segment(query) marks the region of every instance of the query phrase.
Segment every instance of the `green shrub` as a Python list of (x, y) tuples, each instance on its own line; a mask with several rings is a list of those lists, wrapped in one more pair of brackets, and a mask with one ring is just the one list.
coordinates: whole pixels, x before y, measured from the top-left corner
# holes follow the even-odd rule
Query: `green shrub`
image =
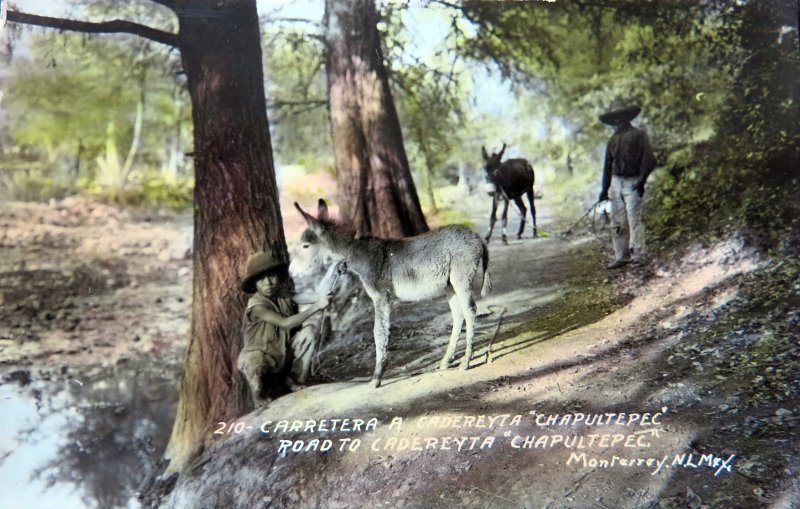
[(61, 199), (75, 192), (70, 186), (64, 184), (49, 176), (44, 175), (39, 172), (18, 171), (12, 176), (10, 187), (11, 195), (15, 200), (26, 201), (46, 202), (52, 199)]
[(692, 158), (683, 153), (671, 159), (663, 170), (654, 174), (648, 209), (648, 224), (656, 240), (670, 242), (705, 237), (717, 237), (735, 231), (741, 231), (764, 248), (773, 248), (785, 241), (796, 220), (800, 215), (800, 179), (797, 171), (798, 153), (786, 152), (783, 156), (754, 161), (741, 157), (730, 157), (730, 153), (721, 149), (710, 154), (701, 146), (696, 146)]
[(88, 180), (80, 182), (80, 186), (86, 194), (104, 202), (130, 206), (145, 207), (163, 207), (175, 210), (181, 210), (191, 205), (193, 201), (194, 181), (193, 177), (168, 177), (154, 171), (148, 171), (132, 181), (123, 189), (117, 189), (101, 187), (96, 183)]
[(450, 224), (461, 224), (475, 229), (475, 224), (469, 220), (465, 212), (456, 208), (444, 207), (440, 206), (435, 213), (427, 209), (424, 210), (425, 216), (429, 227), (434, 228)]

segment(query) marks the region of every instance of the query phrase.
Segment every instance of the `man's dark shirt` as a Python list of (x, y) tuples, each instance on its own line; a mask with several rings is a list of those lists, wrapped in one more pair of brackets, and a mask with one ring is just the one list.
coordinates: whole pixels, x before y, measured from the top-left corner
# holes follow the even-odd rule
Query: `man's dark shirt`
[(609, 189), (612, 175), (624, 177), (637, 177), (640, 182), (645, 182), (648, 176), (655, 166), (655, 158), (646, 132), (627, 123), (625, 126), (619, 127), (609, 140), (607, 147), (603, 174), (602, 187), (604, 192)]

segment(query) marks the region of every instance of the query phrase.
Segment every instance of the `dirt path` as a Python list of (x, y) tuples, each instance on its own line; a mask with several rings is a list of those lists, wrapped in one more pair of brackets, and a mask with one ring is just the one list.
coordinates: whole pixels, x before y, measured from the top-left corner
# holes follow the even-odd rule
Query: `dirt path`
[[(797, 414), (800, 379), (797, 339), (799, 292), (791, 281), (797, 265), (763, 259), (732, 240), (710, 249), (692, 248), (675, 260), (610, 274), (604, 269), (608, 248), (586, 232), (579, 236), (516, 240), (504, 247), (497, 238), (490, 246), (494, 293), (482, 303), (476, 337), (477, 355), (468, 371), (436, 369), (449, 335), (450, 319), (446, 301), (396, 306), (385, 386), (375, 391), (366, 384), (374, 363), (369, 302), (362, 298), (330, 313), (342, 331), (320, 353), (319, 378), (325, 382), (280, 399), (223, 430), (196, 468), (180, 478), (164, 507), (480, 507), (484, 508), (791, 507), (800, 502)], [(37, 386), (37, 377), (66, 378), (81, 366), (113, 365), (159, 358), (167, 370), (176, 370), (188, 323), (191, 224), (187, 216), (165, 214), (148, 216), (76, 201), (51, 207), (13, 204), (0, 210), (0, 272), (3, 318), (0, 322), (0, 365), (5, 383)], [(551, 232), (564, 228), (546, 215), (547, 201), (539, 205), (541, 227)], [(99, 380), (94, 409), (108, 396)], [(486, 220), (476, 209), (474, 221), (481, 226)], [(125, 404), (143, 406), (138, 396)], [(142, 426), (129, 422), (132, 436)], [(491, 342), (491, 362), (483, 355)]]

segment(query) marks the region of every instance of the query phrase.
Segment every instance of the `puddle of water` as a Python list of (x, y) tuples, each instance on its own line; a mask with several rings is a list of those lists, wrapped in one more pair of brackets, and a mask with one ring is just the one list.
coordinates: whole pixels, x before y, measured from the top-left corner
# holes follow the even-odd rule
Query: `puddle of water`
[(64, 374), (33, 373), (29, 384), (24, 372), (16, 371), (16, 381), (9, 380), (7, 373), (0, 388), (0, 415), (7, 416), (0, 439), (0, 507), (17, 508), (137, 508), (136, 492), (143, 480), (152, 472), (169, 436), (177, 400), (178, 371), (174, 366), (164, 367), (127, 362), (111, 367), (74, 367)]

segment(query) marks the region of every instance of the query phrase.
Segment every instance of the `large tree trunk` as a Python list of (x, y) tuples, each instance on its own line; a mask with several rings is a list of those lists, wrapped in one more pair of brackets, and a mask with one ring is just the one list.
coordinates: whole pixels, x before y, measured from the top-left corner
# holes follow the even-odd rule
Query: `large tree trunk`
[(274, 172), (264, 94), (260, 34), (255, 0), (196, 0), (188, 7), (177, 10), (180, 23), (180, 48), (193, 108), (195, 172), (195, 218), (193, 263), (194, 271), (191, 339), (187, 351), (176, 420), (166, 454), (170, 462), (168, 471), (180, 471), (203, 443), (212, 424), (242, 415), (248, 409), (243, 384), (235, 364), (241, 345), (241, 319), (245, 298), (238, 288), (239, 273), (249, 255), (256, 250), (269, 250), (283, 257), (287, 256)]
[(326, 0), (326, 17), (328, 48), (328, 87), (332, 137), (337, 173), (339, 203), (343, 216), (352, 222), (358, 233), (387, 237), (396, 237), (420, 234), (428, 229), (422, 212), (404, 148), (400, 126), (383, 60), (377, 27), (378, 15), (372, 0)]

